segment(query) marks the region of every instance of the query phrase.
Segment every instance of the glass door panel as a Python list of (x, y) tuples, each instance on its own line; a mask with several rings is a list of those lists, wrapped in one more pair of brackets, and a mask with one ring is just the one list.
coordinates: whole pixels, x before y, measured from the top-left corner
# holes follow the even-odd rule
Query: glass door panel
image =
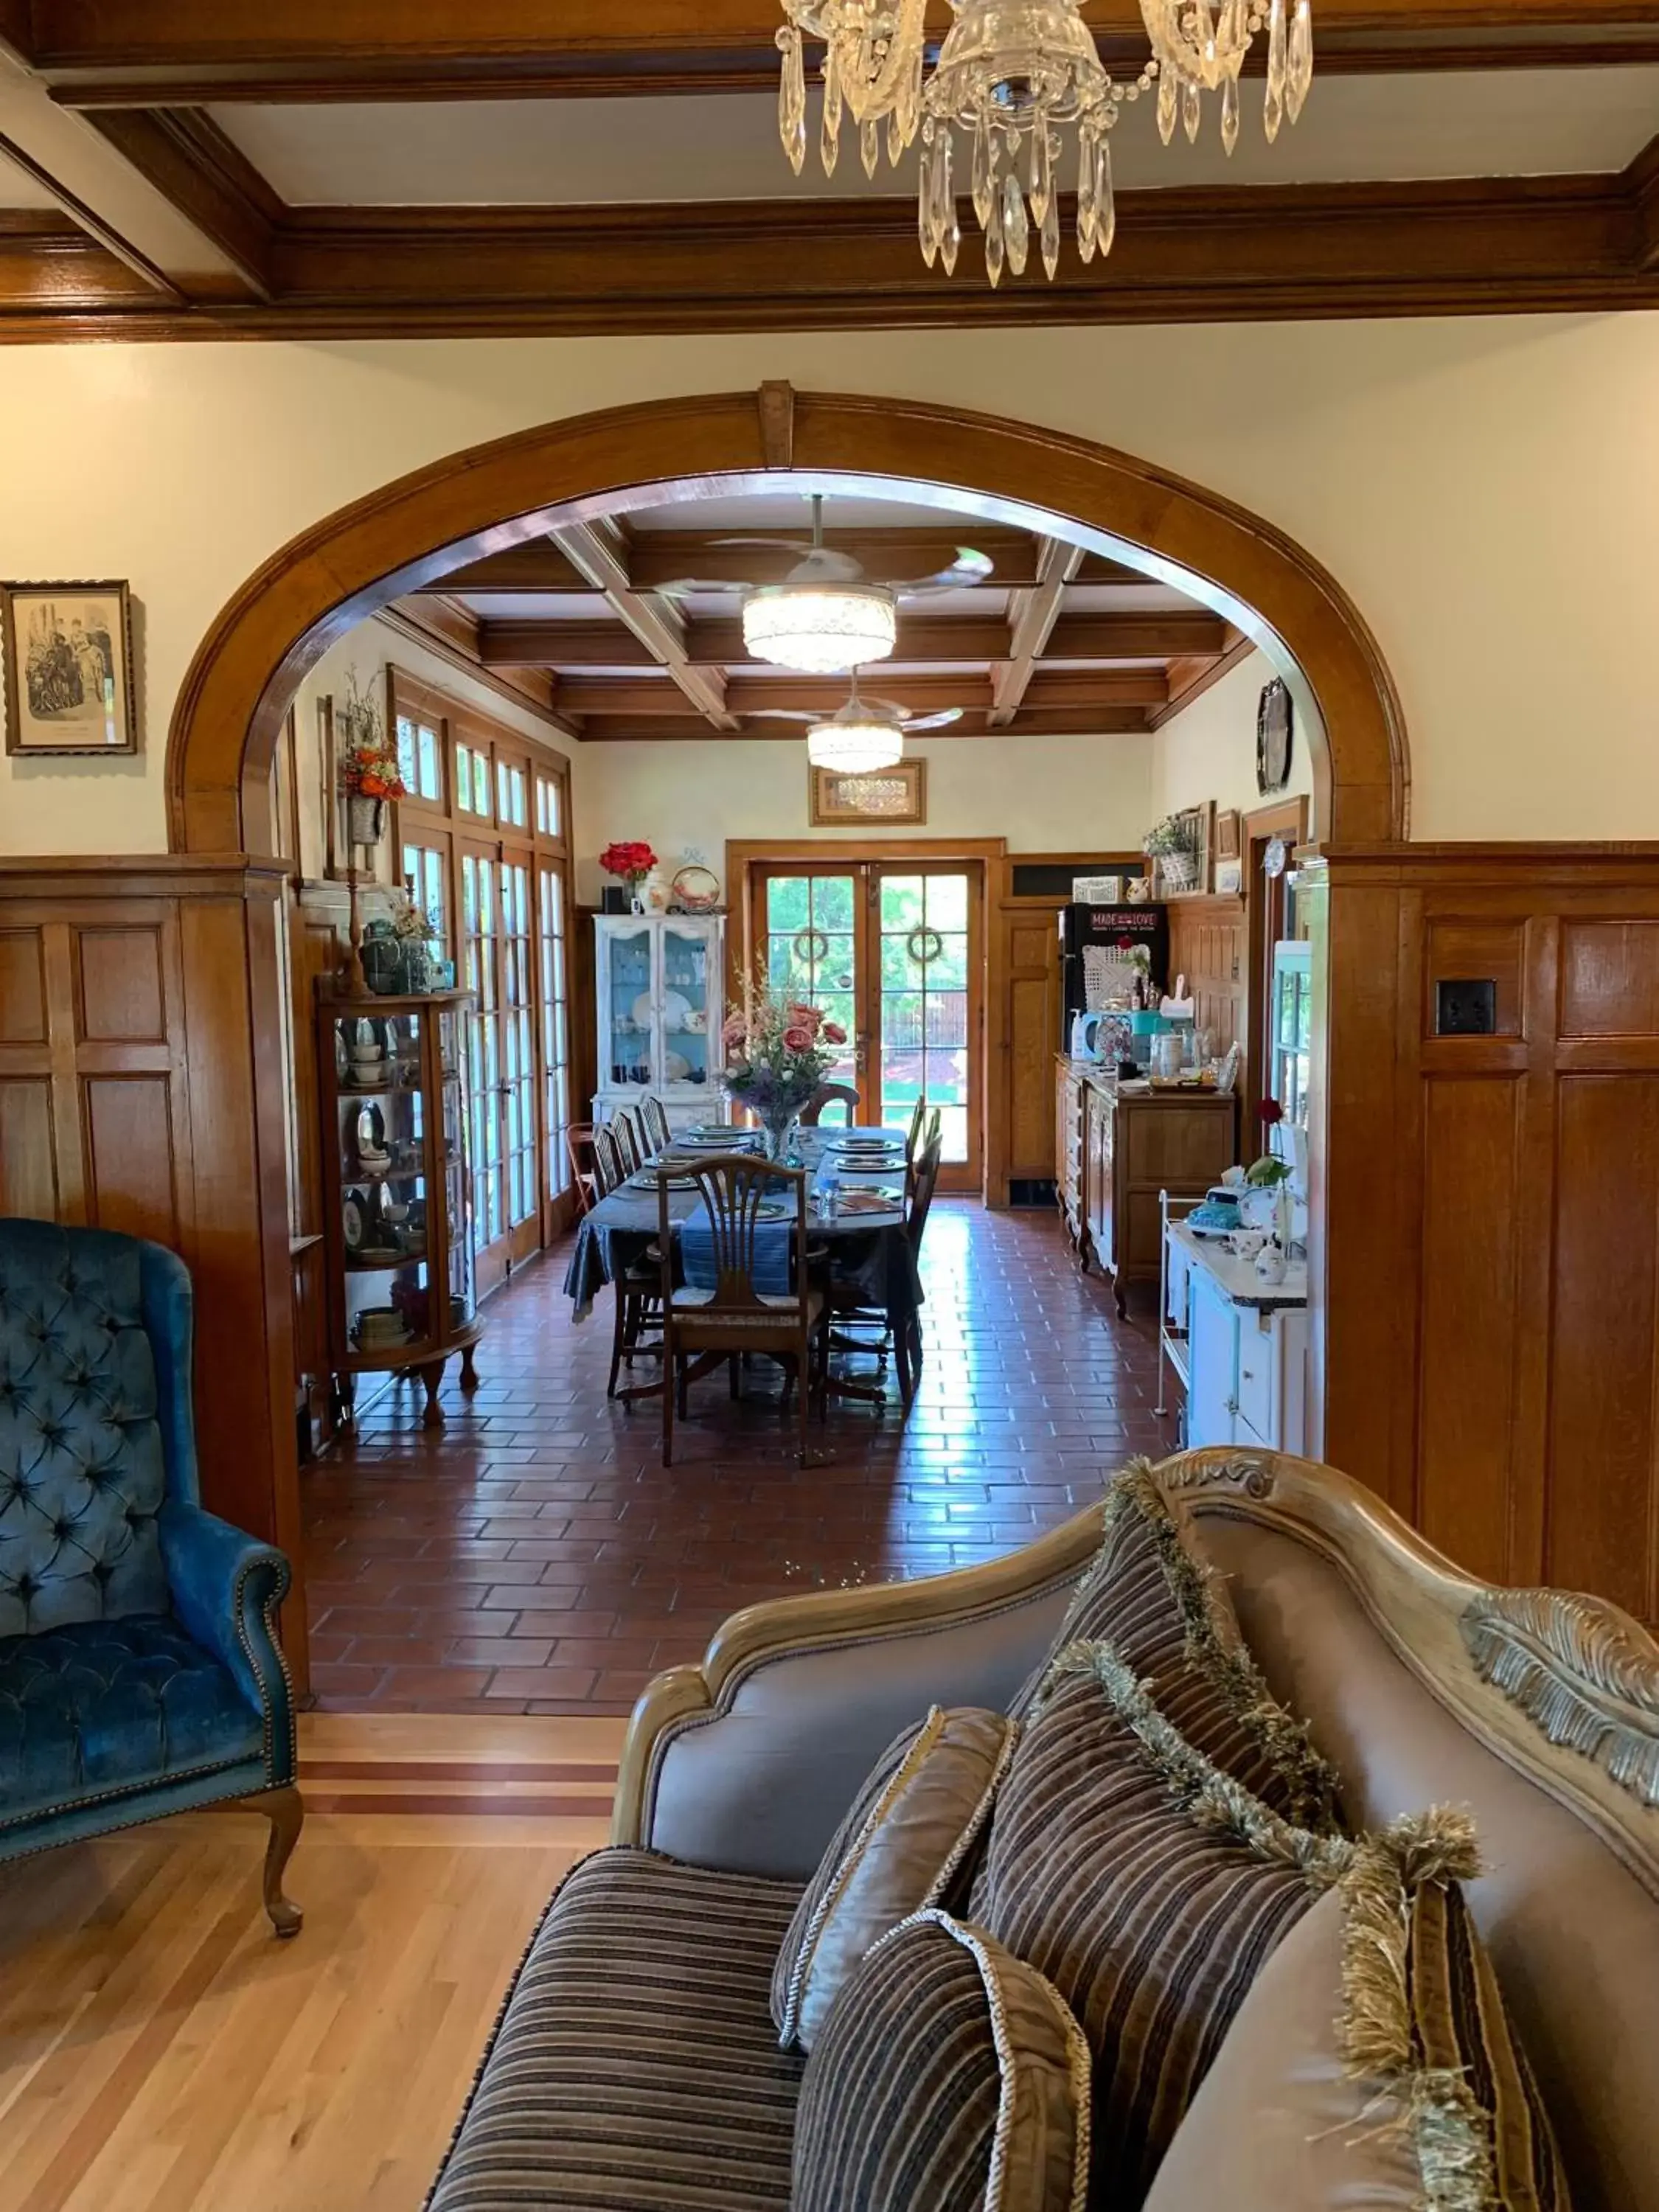
[(944, 1164), (964, 1168), (976, 1161), (975, 1038), (970, 1006), (969, 882), (966, 873), (890, 871), (878, 871), (879, 988), (878, 1119), (887, 1125), (907, 1123), (919, 1097), (940, 1110)]
[(568, 1138), (570, 1118), (570, 1046), (565, 884), (562, 864), (543, 860), (538, 868), (538, 908), (540, 948), (542, 1050), (546, 1134), (545, 1187), (549, 1199), (561, 1198), (571, 1187)]
[(505, 1274), (507, 1257), (501, 1085), (503, 1079), (502, 1019), (499, 958), (501, 925), (498, 865), (494, 850), (477, 851), (463, 846), (460, 855), (462, 973), (465, 988), (476, 995), (477, 1014), (469, 1031), (468, 1085), (474, 1141), (474, 1200), (480, 1291), (488, 1291)]
[(608, 1080), (614, 1085), (647, 1087), (653, 1082), (653, 1024), (652, 1014), (653, 988), (651, 933), (643, 926), (637, 930), (615, 933), (601, 948), (602, 988), (605, 992), (611, 1063)]
[(859, 1086), (860, 1042), (869, 1025), (860, 1019), (860, 959), (861, 872), (848, 870), (836, 872), (768, 872), (762, 878), (758, 936), (763, 945), (767, 978), (773, 988), (814, 1006), (846, 1031), (849, 1042), (824, 1079)]
[(501, 925), (500, 935), (501, 981), (502, 1150), (507, 1228), (513, 1232), (514, 1258), (523, 1258), (539, 1243), (539, 1195), (537, 1167), (537, 1122), (533, 961), (530, 859), (507, 854), (499, 864)]
[(723, 979), (710, 973), (710, 940), (706, 933), (679, 928), (670, 920), (663, 927), (662, 979), (663, 1075), (667, 1083), (707, 1085), (710, 1075), (710, 1028), (717, 1030), (721, 1018), (720, 993)]

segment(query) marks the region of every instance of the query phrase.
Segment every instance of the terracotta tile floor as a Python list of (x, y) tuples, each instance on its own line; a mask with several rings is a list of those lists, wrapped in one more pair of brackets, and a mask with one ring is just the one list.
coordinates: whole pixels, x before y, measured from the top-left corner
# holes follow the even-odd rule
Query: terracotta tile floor
[(1079, 1274), (1051, 1212), (988, 1213), (972, 1203), (940, 1201), (931, 1218), (924, 1255), (926, 1366), (911, 1418), (902, 1420), (894, 1379), (887, 1411), (833, 1401), (827, 1430), (813, 1431), (823, 1462), (799, 1468), (773, 1396), (732, 1405), (718, 1376), (696, 1387), (671, 1469), (660, 1467), (658, 1407), (619, 1407), (605, 1397), (611, 1333), (609, 1299), (578, 1328), (561, 1289), (565, 1253), (552, 1251), (493, 1299), (472, 1400), (446, 1382), (444, 1431), (420, 1427), (418, 1388), (391, 1389), (365, 1413), (359, 1441), (303, 1472), (314, 1691), (326, 1708), (505, 1713), (624, 1712), (653, 1671), (700, 1656), (713, 1628), (738, 1607), (807, 1587), (920, 1576), (1013, 1549), (1067, 1517), (1129, 1454), (1173, 1449), (1174, 1426), (1155, 1418), (1153, 1301), (1142, 1296), (1121, 1324), (1100, 1282)]

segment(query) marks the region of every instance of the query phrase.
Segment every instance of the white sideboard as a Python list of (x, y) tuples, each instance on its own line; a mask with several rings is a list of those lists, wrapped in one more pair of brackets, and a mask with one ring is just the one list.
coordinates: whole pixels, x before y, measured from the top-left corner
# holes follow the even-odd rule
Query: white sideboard
[(609, 1121), (620, 1106), (635, 1104), (650, 1094), (661, 1099), (673, 1128), (727, 1118), (722, 1087), (726, 916), (602, 915), (595, 918), (599, 1085), (593, 1103), (596, 1121)]
[(1307, 1438), (1308, 1295), (1306, 1264), (1296, 1263), (1282, 1285), (1268, 1285), (1258, 1279), (1253, 1264), (1235, 1257), (1215, 1241), (1198, 1237), (1177, 1218), (1165, 1225), (1164, 1304), (1160, 1328), (1160, 1407), (1164, 1366), (1172, 1369), (1186, 1390), (1186, 1448), (1253, 1446), (1302, 1455)]

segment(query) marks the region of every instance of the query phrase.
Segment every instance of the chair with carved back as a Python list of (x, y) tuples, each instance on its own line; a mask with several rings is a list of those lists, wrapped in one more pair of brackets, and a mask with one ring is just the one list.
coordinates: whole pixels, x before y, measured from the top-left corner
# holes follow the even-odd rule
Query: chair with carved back
[(751, 1155), (724, 1155), (685, 1164), (700, 1202), (680, 1228), (680, 1254), (686, 1281), (675, 1287), (675, 1252), (666, 1181), (660, 1186), (659, 1205), (659, 1281), (664, 1312), (663, 1465), (672, 1463), (676, 1401), (684, 1417), (694, 1360), (699, 1373), (726, 1363), (733, 1398), (738, 1395), (744, 1358), (758, 1353), (784, 1364), (790, 1377), (782, 1404), (787, 1413), (791, 1389), (799, 1397), (799, 1459), (807, 1462), (810, 1401), (817, 1395), (821, 1420), (826, 1417), (828, 1299), (813, 1282), (807, 1237), (806, 1170), (780, 1166)]
[(826, 1083), (817, 1087), (798, 1117), (803, 1126), (816, 1127), (819, 1125), (824, 1109), (839, 1103), (844, 1107), (847, 1125), (851, 1127), (854, 1123), (860, 1103), (859, 1093), (852, 1085)]
[(639, 1111), (641, 1123), (649, 1157), (654, 1158), (668, 1148), (672, 1137), (672, 1130), (666, 1111), (660, 1099), (653, 1094), (642, 1100)]
[(906, 1148), (907, 1163), (914, 1164), (921, 1145), (923, 1127), (927, 1111), (927, 1099), (925, 1093), (919, 1093), (914, 1105), (907, 1137)]
[(301, 1828), (294, 1706), (276, 1622), (291, 1575), (285, 1556), (202, 1508), (193, 1409), (193, 1287), (182, 1261), (159, 1245), (113, 1232), (20, 1219), (0, 1222), (0, 1862), (228, 1800), (243, 1802), (270, 1821), (264, 1902), (277, 1936), (296, 1934), (301, 1914), (283, 1893), (283, 1874)]
[(633, 1175), (645, 1164), (645, 1152), (639, 1127), (633, 1108), (623, 1107), (616, 1111), (610, 1124), (627, 1174)]
[(601, 1200), (623, 1184), (629, 1171), (624, 1165), (613, 1124), (602, 1124), (595, 1127), (592, 1133), (596, 1194)]

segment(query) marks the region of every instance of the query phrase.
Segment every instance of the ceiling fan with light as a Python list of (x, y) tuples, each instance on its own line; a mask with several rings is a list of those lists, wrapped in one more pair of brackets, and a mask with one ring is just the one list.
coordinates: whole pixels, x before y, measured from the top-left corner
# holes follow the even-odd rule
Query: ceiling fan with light
[[(823, 495), (813, 495), (811, 541), (771, 536), (737, 536), (712, 541), (719, 548), (763, 548), (798, 554), (800, 557), (782, 581), (746, 589), (741, 617), (746, 648), (758, 660), (804, 673), (839, 674), (891, 655), (896, 641), (899, 600), (929, 597), (985, 583), (994, 574), (994, 563), (983, 553), (963, 546), (950, 566), (925, 577), (891, 585), (871, 583), (857, 557), (824, 544)], [(687, 578), (659, 587), (669, 597), (730, 588), (729, 581)]]
[(757, 711), (750, 719), (773, 719), (808, 724), (807, 747), (811, 764), (847, 774), (870, 773), (892, 766), (902, 758), (906, 735), (945, 727), (960, 720), (963, 710), (957, 707), (925, 716), (912, 716), (899, 702), (861, 697), (855, 668), (847, 703), (831, 718), (801, 710), (770, 709)]

